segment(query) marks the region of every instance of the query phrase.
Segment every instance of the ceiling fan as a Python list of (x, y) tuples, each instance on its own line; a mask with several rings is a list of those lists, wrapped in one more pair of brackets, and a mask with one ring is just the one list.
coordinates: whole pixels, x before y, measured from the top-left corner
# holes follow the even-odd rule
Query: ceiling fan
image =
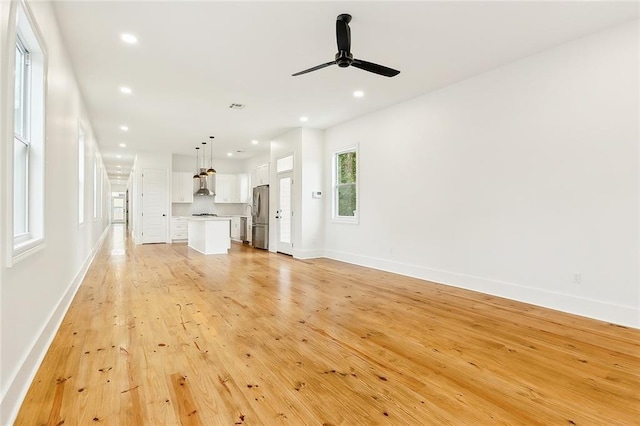
[(336, 33), (338, 52), (335, 56), (335, 60), (292, 74), (293, 77), (311, 72), (333, 65), (337, 65), (343, 68), (351, 66), (387, 77), (393, 77), (400, 73), (400, 71), (381, 65), (354, 58), (350, 51), (351, 45), (350, 28), (349, 23), (353, 17), (348, 14), (341, 14), (337, 16), (336, 27)]

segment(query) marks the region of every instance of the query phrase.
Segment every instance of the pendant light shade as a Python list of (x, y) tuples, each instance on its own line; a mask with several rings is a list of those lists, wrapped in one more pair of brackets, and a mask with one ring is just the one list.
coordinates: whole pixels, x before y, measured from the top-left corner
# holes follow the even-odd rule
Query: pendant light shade
[(208, 176), (208, 175), (204, 166), (205, 161), (206, 147), (206, 142), (202, 142), (203, 148), (203, 166), (200, 170), (199, 176), (202, 180), (202, 178), (207, 178)]
[(207, 175), (212, 175), (216, 174), (216, 170), (213, 167), (212, 156), (213, 146), (213, 142), (214, 136), (210, 136), (211, 141), (210, 146), (210, 168), (206, 171)]
[(199, 179), (200, 177), (198, 173), (199, 167), (199, 147), (196, 147), (196, 156), (197, 154), (196, 161), (196, 172), (193, 177), (193, 179)]

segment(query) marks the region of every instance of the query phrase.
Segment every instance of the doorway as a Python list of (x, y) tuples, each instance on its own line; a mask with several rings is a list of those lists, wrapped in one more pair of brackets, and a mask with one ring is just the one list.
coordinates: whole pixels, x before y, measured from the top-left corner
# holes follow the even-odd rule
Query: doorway
[(111, 219), (112, 223), (124, 223), (126, 219), (126, 198), (124, 192), (111, 192)]
[(167, 206), (167, 171), (162, 169), (143, 169), (142, 180), (142, 243), (165, 243), (167, 238), (167, 216), (166, 212)]
[(292, 255), (293, 249), (292, 231), (293, 225), (293, 193), (292, 189), (293, 183), (292, 171), (285, 173), (279, 173), (277, 179), (278, 197), (277, 202), (278, 202), (276, 214), (277, 251), (288, 255)]

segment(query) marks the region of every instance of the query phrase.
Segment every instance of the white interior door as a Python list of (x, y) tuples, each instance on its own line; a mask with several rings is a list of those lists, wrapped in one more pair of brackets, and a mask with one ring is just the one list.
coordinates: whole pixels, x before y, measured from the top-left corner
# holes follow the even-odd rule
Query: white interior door
[(293, 215), (292, 207), (293, 203), (293, 193), (292, 189), (293, 181), (291, 173), (278, 174), (278, 206), (276, 214), (277, 250), (279, 252), (292, 255), (292, 251), (293, 243), (292, 239)]
[(167, 171), (160, 169), (143, 169), (142, 180), (142, 243), (164, 243), (167, 239), (167, 182)]
[(123, 223), (125, 220), (125, 198), (124, 193), (115, 192), (112, 196), (112, 223)]

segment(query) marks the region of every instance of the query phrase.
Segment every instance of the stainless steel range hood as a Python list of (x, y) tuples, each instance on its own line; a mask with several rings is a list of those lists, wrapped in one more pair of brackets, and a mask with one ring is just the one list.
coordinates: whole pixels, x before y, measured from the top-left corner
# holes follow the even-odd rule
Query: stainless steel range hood
[[(198, 190), (193, 194), (196, 196), (212, 196), (216, 193), (208, 189), (207, 184), (208, 177), (201, 177), (199, 180), (199, 184), (200, 186)], [(199, 170), (206, 173), (206, 169), (203, 168)]]

